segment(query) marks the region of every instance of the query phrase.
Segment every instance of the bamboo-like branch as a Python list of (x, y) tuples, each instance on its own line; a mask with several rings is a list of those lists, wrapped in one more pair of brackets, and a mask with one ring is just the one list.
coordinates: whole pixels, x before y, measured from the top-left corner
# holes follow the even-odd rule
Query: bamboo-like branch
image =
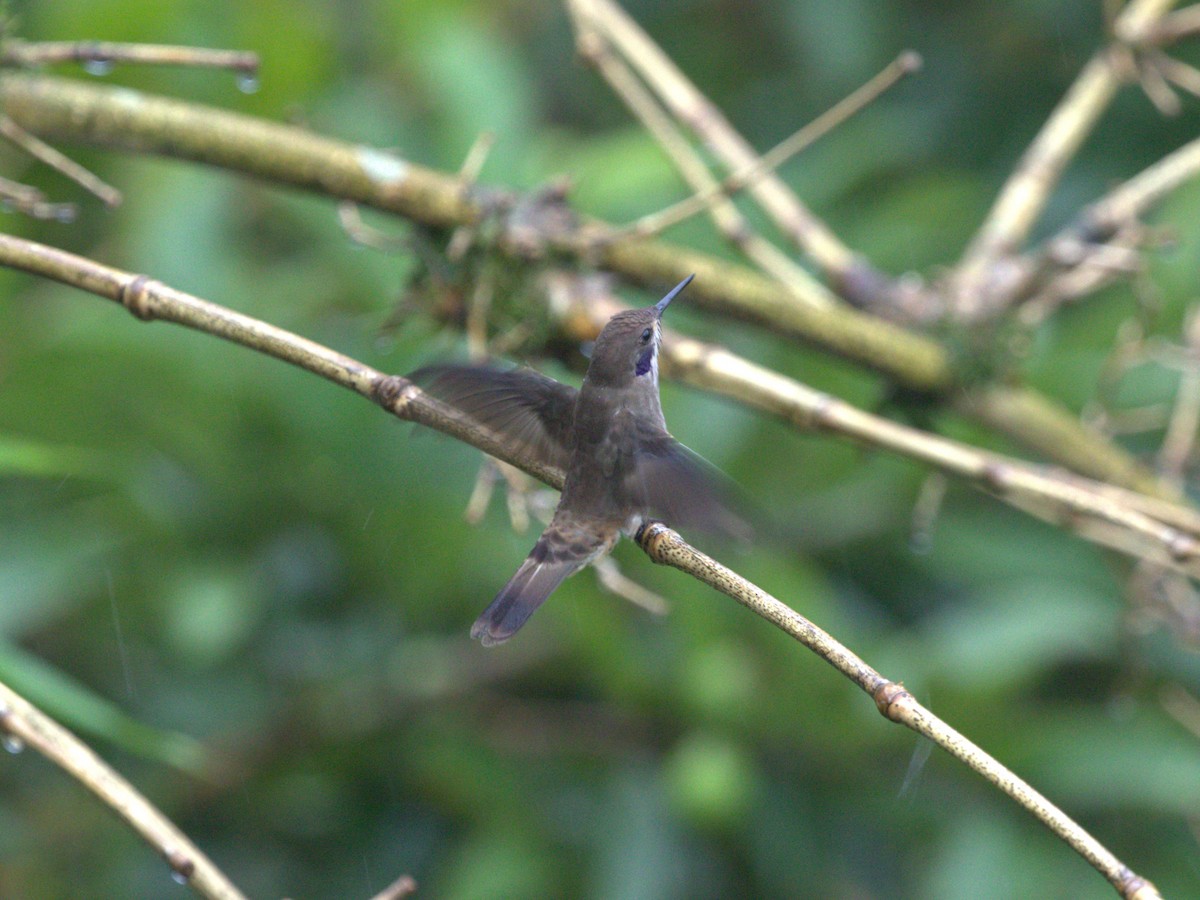
[[(961, 315), (974, 315), (991, 300), (986, 287), (987, 274), (998, 259), (1017, 251), (1040, 215), (1066, 167), (1111, 102), (1124, 77), (1113, 48), (1103, 48), (1087, 64), (1020, 159), (964, 255), (954, 276), (955, 304)], [(1131, 0), (1113, 25), (1114, 35), (1126, 44), (1137, 44), (1178, 0)]]
[[(376, 149), (321, 137), (306, 130), (120, 88), (14, 73), (0, 77), (0, 107), (25, 129), (48, 138), (82, 141), (126, 150), (164, 154), (223, 167), (396, 213), (435, 228), (477, 224), (495, 204), (514, 200), (501, 192), (464, 192), (457, 177), (439, 173)], [(950, 354), (938, 342), (847, 308), (814, 309), (792, 302), (773, 281), (741, 266), (667, 242), (635, 239), (604, 240), (608, 226), (587, 222), (580, 230), (544, 236), (553, 249), (588, 259), (635, 282), (655, 286), (677, 282), (693, 272), (698, 276), (688, 301), (705, 308), (761, 324), (772, 332), (813, 344), (879, 371), (907, 388), (936, 395), (953, 392), (956, 377)], [(995, 388), (986, 393), (987, 402), (967, 402), (962, 408), (989, 426), (1082, 473), (1147, 492), (1156, 492), (1155, 477), (1122, 450), (1080, 425), (1070, 414), (1039, 395), (1018, 388)]]
[(127, 822), (166, 862), (176, 880), (191, 887), (196, 893), (213, 900), (244, 900), (244, 896), (198, 847), (127, 781), (70, 732), (51, 719), (4, 684), (0, 683), (0, 727), (9, 748), (29, 747), (41, 754), (72, 776)]
[(1149, 900), (1160, 896), (1152, 883), (1134, 873), (1083, 828), (1022, 779), (916, 701), (903, 685), (885, 678), (838, 641), (790, 607), (715, 560), (690, 546), (675, 531), (655, 522), (644, 527), (639, 535), (639, 544), (654, 562), (674, 567), (726, 594), (807, 647), (860, 687), (873, 699), (882, 715), (926, 737), (963, 762), (1025, 808), (1105, 876), (1122, 897)]
[[(581, 56), (594, 66), (667, 154), (681, 175), (696, 193), (692, 197), (705, 199), (692, 205), (693, 210), (707, 209), (721, 234), (759, 268), (789, 290), (798, 301), (825, 309), (837, 302), (829, 290), (789, 257), (753, 230), (746, 219), (729, 198), (706, 164), (682, 135), (671, 119), (623, 61), (614, 54), (604, 36), (589, 25), (586, 18), (576, 17), (577, 42)], [(640, 222), (614, 231), (607, 238), (632, 237), (643, 238), (681, 220), (667, 218), (648, 223)]]
[[(648, 84), (653, 85), (667, 107), (677, 119), (685, 123), (735, 171), (758, 163), (758, 154), (624, 10), (611, 0), (568, 0), (575, 19), (586, 22), (618, 47), (621, 55), (633, 65)], [(835, 284), (857, 263), (855, 255), (820, 219), (807, 209), (781, 179), (770, 173), (749, 184), (748, 189), (789, 238), (815, 261)]]
[(729, 196), (741, 191), (766, 172), (771, 172), (863, 109), (903, 77), (918, 70), (922, 64), (921, 56), (912, 51), (905, 51), (865, 84), (755, 160), (701, 191), (666, 208), (647, 215), (617, 232), (644, 235), (656, 234), (695, 215), (708, 206), (715, 196)]
[[(906, 456), (961, 479), (1042, 520), (1065, 527), (1084, 538), (1136, 557), (1200, 577), (1200, 513), (1192, 508), (1103, 484), (978, 448), (882, 418), (745, 359), (728, 350), (666, 330), (661, 355), (663, 374), (772, 414), (800, 428), (825, 431)], [(621, 308), (618, 304), (592, 304), (586, 314), (592, 318), (588, 338)]]
[[(516, 198), (498, 191), (464, 191), (458, 177), (439, 173), (377, 149), (321, 137), (303, 129), (120, 88), (24, 74), (9, 74), (0, 79), (0, 107), (25, 129), (50, 139), (86, 142), (119, 149), (162, 154), (226, 168), (395, 213), (436, 228), (477, 224), (495, 203), (511, 204)], [(951, 388), (954, 379), (949, 354), (934, 341), (849, 309), (809, 309), (784, 297), (775, 283), (743, 267), (666, 242), (631, 238), (607, 240), (611, 227), (591, 222), (577, 232), (545, 236), (557, 250), (590, 258), (638, 283), (657, 286), (678, 281), (695, 271), (701, 289), (688, 296), (720, 312), (763, 323), (776, 332), (810, 342), (878, 370), (917, 390), (937, 391)]]
[[(52, 248), (0, 234), (0, 263), (83, 289), (122, 304), (140, 319), (171, 321), (242, 345), (302, 368), (365, 396), (400, 418), (427, 425), (519, 467), (557, 488), (562, 486), (563, 474), (559, 469), (531, 463), (517, 448), (429, 397), (405, 378), (386, 375), (357, 361), (294, 334), (161, 284), (143, 275), (128, 273)], [(643, 528), (639, 543), (654, 561), (673, 566), (737, 600), (817, 653), (871, 695), (884, 715), (930, 738), (1020, 803), (1103, 874), (1124, 897), (1150, 900), (1158, 895), (1152, 884), (1129, 870), (1108, 850), (1030, 786), (919, 704), (898, 684), (886, 680), (845, 647), (785, 605), (724, 566), (691, 547), (674, 532), (658, 523)], [(14, 729), (15, 719), (6, 723), (10, 732), (26, 740), (38, 732)], [(193, 880), (197, 874), (190, 854), (175, 861), (193, 863), (186, 871)], [(74, 775), (78, 769), (64, 759), (60, 764)]]
[(249, 348), (301, 368), (374, 401), (401, 418), (431, 427), (475, 446), (514, 465), (556, 488), (562, 488), (564, 474), (560, 469), (521, 457), (502, 438), (480, 429), (403, 378), (387, 375), (358, 361), (282, 329), (174, 289), (148, 277), (125, 272), (61, 250), (0, 233), (0, 264), (54, 280), (120, 303), (141, 320), (173, 322)]

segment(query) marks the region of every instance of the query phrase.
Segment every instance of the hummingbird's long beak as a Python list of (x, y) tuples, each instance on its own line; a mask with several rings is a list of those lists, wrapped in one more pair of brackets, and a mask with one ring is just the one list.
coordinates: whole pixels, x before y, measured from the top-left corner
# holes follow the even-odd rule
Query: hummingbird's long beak
[(695, 278), (694, 274), (689, 276), (681, 282), (659, 301), (655, 306), (658, 315), (661, 317), (667, 307), (676, 296)]

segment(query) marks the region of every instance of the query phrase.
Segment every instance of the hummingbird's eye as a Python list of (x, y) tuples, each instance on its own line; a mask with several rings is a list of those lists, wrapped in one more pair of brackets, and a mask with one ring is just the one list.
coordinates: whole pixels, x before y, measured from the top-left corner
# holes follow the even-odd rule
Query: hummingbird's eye
[(652, 328), (647, 328), (642, 332), (641, 339), (643, 343), (644, 343), (649, 341), (651, 337), (653, 332)]

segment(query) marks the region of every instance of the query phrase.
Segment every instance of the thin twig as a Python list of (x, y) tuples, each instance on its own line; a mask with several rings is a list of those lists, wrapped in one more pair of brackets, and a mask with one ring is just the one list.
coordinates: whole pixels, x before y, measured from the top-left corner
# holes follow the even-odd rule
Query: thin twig
[[(141, 275), (132, 275), (62, 251), (0, 234), (0, 263), (84, 289), (121, 304), (141, 319), (171, 321), (250, 348), (302, 368), (367, 397), (400, 418), (425, 424), (507, 461), (561, 489), (564, 472), (526, 458), (511, 443), (429, 397), (405, 378), (385, 375), (357, 361), (291, 333), (176, 290)], [(1047, 800), (973, 744), (915, 702), (902, 687), (883, 678), (850, 651), (783, 604), (722, 565), (693, 549), (667, 527), (653, 523), (639, 536), (642, 547), (654, 561), (674, 566), (736, 599), (818, 653), (871, 695), (884, 715), (927, 736), (966, 763), (1031, 812), (1101, 872), (1126, 897), (1148, 900), (1158, 895), (1151, 884), (1127, 869), (1105, 848)]]
[(402, 900), (416, 893), (419, 887), (416, 882), (410, 875), (403, 875), (385, 889), (374, 896), (371, 900)]
[(1200, 137), (1178, 148), (1115, 188), (1107, 195), (1086, 209), (1079, 218), (1079, 229), (1093, 238), (1111, 233), (1123, 224), (1140, 218), (1173, 191), (1200, 175)]
[[(306, 130), (174, 100), (70, 80), (14, 74), (0, 80), (0, 105), (23, 127), (44, 136), (194, 160), (382, 209), (438, 229), (477, 222), (490, 210), (478, 197), (464, 197), (456, 179), (376, 149), (321, 137)], [(926, 337), (841, 306), (820, 310), (793, 302), (770, 280), (748, 269), (684, 247), (657, 240), (603, 240), (606, 226), (592, 221), (575, 232), (548, 237), (556, 251), (583, 258), (639, 284), (662, 286), (698, 274), (688, 300), (700, 307), (762, 324), (778, 335), (821, 347), (879, 371), (903, 387), (937, 395), (953, 391), (956, 371), (947, 348)], [(961, 409), (991, 428), (1081, 472), (1149, 492), (1155, 492), (1154, 477), (1125, 451), (1080, 427), (1072, 414), (1041, 396), (1019, 388), (999, 387), (973, 394)]]
[[(954, 276), (955, 306), (961, 316), (974, 316), (995, 300), (987, 289), (988, 272), (999, 258), (1017, 251), (1041, 213), (1064, 170), (1111, 101), (1123, 79), (1117, 53), (1107, 46), (1090, 59), (1023, 155), (967, 249)], [(1114, 23), (1114, 34), (1127, 45), (1137, 44), (1177, 0), (1131, 0)]]
[(1121, 863), (1109, 850), (1031, 786), (917, 702), (902, 684), (886, 679), (838, 641), (785, 604), (710, 557), (690, 546), (675, 531), (655, 522), (643, 528), (638, 537), (641, 547), (654, 562), (674, 567), (726, 594), (807, 647), (860, 687), (873, 699), (882, 715), (926, 737), (963, 762), (1025, 808), (1106, 877), (1123, 897), (1147, 900), (1160, 896), (1154, 886)]
[(77, 738), (4, 684), (0, 683), (0, 728), (7, 736), (5, 740), (12, 749), (27, 746), (40, 753), (78, 781), (127, 822), (167, 862), (173, 877), (202, 896), (219, 900), (244, 900), (244, 896), (197, 846), (128, 782)]
[[(587, 22), (615, 45), (621, 54), (659, 95), (674, 117), (685, 124), (734, 171), (757, 163), (758, 154), (624, 10), (611, 0), (568, 0), (575, 17)], [(855, 254), (817, 217), (802, 203), (781, 179), (769, 172), (748, 186), (749, 191), (788, 237), (822, 268), (831, 282), (839, 284), (856, 263)]]
[(1175, 43), (1184, 38), (1200, 34), (1200, 4), (1193, 4), (1183, 9), (1170, 13), (1154, 24), (1146, 33), (1146, 40), (1157, 46), (1165, 46)]
[(56, 203), (47, 201), (44, 194), (36, 188), (0, 176), (0, 201), (34, 218), (56, 220), (64, 223), (73, 221), (77, 214), (77, 207), (71, 203)]
[[(594, 66), (662, 148), (700, 200), (695, 211), (707, 209), (721, 234), (734, 246), (763, 271), (788, 288), (796, 299), (819, 308), (827, 308), (836, 302), (832, 294), (805, 270), (751, 228), (748, 221), (728, 198), (706, 164), (678, 130), (674, 123), (635, 75), (611, 50), (607, 40), (582, 17), (576, 17), (579, 53)], [(641, 220), (605, 235), (605, 241), (631, 237), (642, 238), (655, 229), (644, 229)]]
[[(484, 131), (478, 135), (468, 152), (458, 173), (460, 188), (465, 194), (473, 187), (479, 176), (495, 141), (494, 132)], [(476, 224), (458, 226), (453, 232), (447, 246), (446, 256), (449, 261), (456, 262), (462, 259), (475, 241), (477, 231)]]
[(917, 71), (921, 65), (920, 55), (907, 50), (890, 63), (876, 76), (747, 166), (733, 172), (718, 183), (655, 213), (649, 214), (617, 231), (645, 235), (656, 234), (695, 215), (706, 208), (710, 199), (719, 194), (730, 196), (742, 190), (766, 173), (776, 171), (782, 164), (870, 104), (906, 75)]
[(161, 65), (228, 69), (249, 76), (255, 76), (259, 68), (259, 58), (257, 54), (249, 52), (165, 45), (89, 41), (67, 42), (30, 42), (15, 38), (9, 38), (0, 43), (0, 66), (19, 67), (33, 67), (62, 63), (79, 63), (95, 74), (103, 74), (116, 64)]
[(1178, 389), (1169, 421), (1158, 456), (1160, 470), (1177, 483), (1182, 483), (1187, 463), (1193, 452), (1200, 427), (1200, 308), (1193, 306), (1187, 317), (1186, 338), (1190, 365), (1181, 371)]
[(1200, 139), (1193, 139), (1119, 185), (1099, 200), (1086, 207), (1072, 223), (1044, 242), (1021, 262), (1024, 272), (1020, 283), (1013, 285), (1007, 301), (1020, 307), (1020, 319), (1028, 328), (1036, 325), (1061, 303), (1093, 293), (1118, 278), (1138, 270), (1141, 265), (1140, 253), (1147, 231), (1139, 222), (1155, 206), (1185, 183), (1200, 177)]
[(100, 179), (99, 177), (21, 127), (6, 115), (0, 115), (0, 136), (41, 162), (53, 168), (95, 195), (111, 208), (120, 204), (122, 199), (120, 192)]

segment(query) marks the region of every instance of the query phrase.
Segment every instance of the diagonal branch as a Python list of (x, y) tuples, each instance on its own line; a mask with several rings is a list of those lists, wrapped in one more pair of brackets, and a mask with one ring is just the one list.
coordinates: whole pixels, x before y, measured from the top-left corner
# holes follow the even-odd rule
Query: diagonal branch
[[(1200, 577), (1200, 512), (1183, 506), (988, 451), (882, 418), (736, 355), (722, 347), (666, 331), (661, 353), (663, 372), (690, 385), (720, 394), (779, 417), (800, 428), (825, 431), (905, 456), (966, 481), (1030, 515), (1127, 554)], [(609, 317), (624, 308), (620, 304), (591, 302), (584, 314), (591, 317), (590, 340)]]
[(885, 678), (838, 641), (785, 604), (731, 570), (687, 544), (672, 530), (656, 522), (643, 528), (637, 539), (652, 561), (677, 568), (732, 598), (813, 651), (872, 697), (882, 715), (926, 737), (963, 762), (1025, 808), (1106, 877), (1122, 897), (1149, 900), (1160, 896), (1153, 884), (1133, 872), (1084, 829), (1022, 779), (916, 701), (903, 685)]
[(7, 116), (0, 114), (0, 136), (36, 159), (53, 168), (93, 194), (111, 208), (120, 204), (122, 199), (120, 192), (100, 179), (96, 175), (28, 132)]
[[(405, 378), (383, 374), (357, 361), (294, 334), (163, 285), (143, 275), (130, 274), (62, 251), (0, 234), (0, 263), (87, 290), (123, 305), (140, 319), (171, 321), (246, 346), (302, 368), (372, 399), (397, 417), (427, 425), (524, 469), (555, 487), (562, 487), (562, 470), (530, 463), (517, 449), (429, 397)], [(1159, 895), (1152, 884), (1125, 867), (1113, 854), (1025, 782), (915, 701), (899, 684), (887, 680), (840, 643), (776, 599), (721, 564), (695, 550), (667, 527), (653, 523), (639, 534), (639, 543), (652, 560), (673, 566), (737, 600), (817, 653), (868, 693), (885, 716), (926, 736), (968, 765), (1027, 809), (1106, 877), (1124, 897), (1151, 900)], [(8, 721), (8, 730), (27, 738)]]
[[(24, 128), (45, 137), (86, 142), (130, 151), (157, 153), (219, 166), (399, 214), (430, 227), (474, 225), (517, 199), (498, 190), (465, 192), (457, 177), (436, 172), (377, 149), (318, 136), (306, 130), (129, 90), (21, 74), (0, 77), (0, 107)], [(932, 339), (845, 307), (817, 309), (795, 303), (771, 280), (747, 268), (667, 242), (632, 239), (605, 240), (610, 227), (591, 221), (576, 229), (542, 236), (547, 245), (561, 253), (589, 260), (640, 284), (674, 283), (695, 272), (698, 280), (690, 297), (698, 306), (760, 324), (777, 334), (817, 346), (878, 371), (901, 386), (927, 395), (953, 395), (958, 382), (951, 352)], [(1080, 425), (1073, 415), (1040, 395), (1018, 388), (999, 387), (971, 395), (960, 406), (977, 420), (1082, 473), (1151, 493), (1162, 491), (1154, 475), (1106, 438)]]
[[(627, 13), (611, 0), (569, 0), (575, 17), (599, 31), (619, 48), (621, 53), (660, 94), (664, 103), (676, 118), (685, 123), (709, 146), (735, 170), (758, 164), (758, 154)], [(855, 255), (821, 220), (808, 210), (778, 176), (768, 172), (748, 186), (749, 191), (789, 237), (809, 255), (836, 282), (855, 262)]]
[[(694, 197), (704, 197), (698, 208), (708, 208), (712, 219), (723, 236), (763, 271), (781, 283), (801, 302), (827, 308), (836, 301), (827, 288), (784, 253), (753, 230), (746, 219), (724, 192), (723, 187), (645, 86), (639, 82), (627, 65), (613, 53), (603, 36), (587, 24), (586, 19), (577, 18), (579, 54), (593, 64), (671, 159), (681, 175), (697, 193)], [(609, 237), (629, 235), (640, 237), (660, 231), (672, 222), (668, 220), (654, 222), (647, 228), (642, 222), (617, 231)]]
[[(956, 304), (962, 314), (970, 315), (989, 302), (986, 280), (995, 261), (1017, 251), (1040, 216), (1061, 175), (1112, 100), (1124, 77), (1115, 48), (1106, 46), (1089, 61), (1023, 155), (965, 253), (955, 273)], [(1124, 44), (1136, 44), (1178, 0), (1131, 0), (1113, 25), (1114, 34)]]
[(197, 846), (127, 781), (110, 767), (76, 737), (4, 684), (0, 684), (0, 730), (6, 734), (5, 743), (14, 748), (28, 746), (40, 753), (76, 779), (127, 822), (148, 843), (157, 850), (170, 867), (176, 880), (189, 886), (199, 894), (213, 900), (244, 900), (244, 896)]

